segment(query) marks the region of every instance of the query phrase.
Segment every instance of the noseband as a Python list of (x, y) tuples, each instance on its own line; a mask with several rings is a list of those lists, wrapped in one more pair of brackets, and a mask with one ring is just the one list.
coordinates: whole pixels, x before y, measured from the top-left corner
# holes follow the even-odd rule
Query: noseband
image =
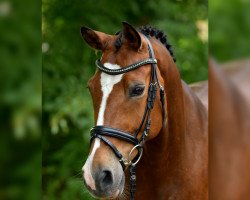
[[(128, 133), (114, 128), (103, 126), (94, 126), (91, 130), (91, 143), (94, 138), (98, 138), (110, 147), (119, 160), (124, 170), (128, 167), (130, 168), (130, 199), (134, 199), (135, 192), (136, 188), (136, 165), (139, 161), (142, 156), (143, 151), (143, 147), (145, 143), (146, 137), (148, 136), (150, 129), (150, 115), (153, 108), (157, 92), (157, 85), (160, 90), (160, 99), (162, 106), (162, 118), (164, 119), (165, 114), (164, 103), (164, 89), (161, 85), (159, 81), (156, 69), (157, 60), (156, 60), (152, 46), (148, 38), (145, 36), (148, 46), (149, 58), (135, 63), (120, 69), (109, 69), (102, 65), (99, 58), (96, 62), (96, 65), (100, 71), (110, 75), (116, 75), (123, 74), (136, 69), (147, 64), (151, 64), (151, 76), (148, 91), (147, 101), (145, 110), (141, 121), (139, 126), (137, 130), (134, 134)], [(124, 158), (124, 157), (111, 141), (106, 138), (105, 136), (117, 138), (125, 141), (134, 145), (129, 154), (128, 158)], [(139, 150), (137, 156), (132, 160), (131, 158), (132, 154), (135, 150)], [(138, 134), (142, 131), (142, 134), (140, 138), (138, 138)], [(145, 126), (143, 132), (142, 129), (145, 122)]]

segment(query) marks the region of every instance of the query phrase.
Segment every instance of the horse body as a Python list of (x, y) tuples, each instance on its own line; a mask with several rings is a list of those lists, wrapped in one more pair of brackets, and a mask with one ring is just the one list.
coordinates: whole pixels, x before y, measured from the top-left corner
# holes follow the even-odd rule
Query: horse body
[(193, 83), (188, 86), (191, 88), (191, 89), (196, 95), (200, 100), (205, 107), (207, 111), (208, 109), (208, 81), (201, 81), (199, 82)]
[(226, 75), (234, 85), (239, 92), (242, 97), (246, 103), (249, 111), (250, 109), (250, 94), (249, 90), (250, 86), (250, 59), (244, 59), (242, 60), (234, 61), (226, 63), (221, 66), (223, 70)]
[(211, 199), (218, 200), (236, 200), (234, 199), (248, 200), (250, 195), (250, 176), (249, 172), (250, 166), (250, 126), (249, 87), (250, 83), (249, 79), (250, 73), (249, 66), (249, 62), (234, 62), (230, 64), (225, 64), (221, 69), (214, 61), (210, 60), (209, 67), (209, 99), (210, 103), (209, 112), (209, 125), (210, 143), (211, 143), (209, 151), (210, 169), (210, 182), (209, 180), (210, 195)]

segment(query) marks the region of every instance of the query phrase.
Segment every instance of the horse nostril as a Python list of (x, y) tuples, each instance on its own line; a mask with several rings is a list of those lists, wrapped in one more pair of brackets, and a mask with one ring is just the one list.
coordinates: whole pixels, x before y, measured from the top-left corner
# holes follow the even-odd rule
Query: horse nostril
[(104, 176), (103, 180), (103, 184), (104, 183), (108, 185), (112, 184), (113, 180), (112, 181), (112, 176), (111, 172), (106, 170), (107, 171), (103, 171)]
[(103, 170), (100, 174), (100, 176), (99, 181), (101, 190), (109, 189), (107, 188), (111, 186), (112, 186), (113, 182), (113, 179), (111, 171), (105, 170)]

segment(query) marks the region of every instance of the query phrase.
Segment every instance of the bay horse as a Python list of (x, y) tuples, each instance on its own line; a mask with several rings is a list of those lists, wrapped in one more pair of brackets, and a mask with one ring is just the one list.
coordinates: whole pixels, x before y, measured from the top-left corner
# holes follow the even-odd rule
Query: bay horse
[[(118, 157), (119, 155), (129, 159), (125, 164), (131, 165), (135, 159), (139, 161), (137, 165), (135, 199), (181, 199), (204, 200), (208, 199), (208, 146), (207, 123), (207, 108), (185, 82), (181, 80), (172, 51), (164, 33), (150, 26), (144, 26), (137, 30), (128, 23), (123, 22), (122, 30), (114, 36), (85, 27), (81, 27), (81, 35), (88, 45), (94, 49), (102, 51), (102, 57), (97, 62), (98, 69), (92, 78), (87, 82), (93, 101), (95, 123), (96, 127), (91, 131), (92, 137), (90, 152), (87, 160), (82, 169), (85, 186), (94, 197), (105, 199), (129, 199), (129, 188), (131, 184), (128, 167), (123, 167)], [(135, 146), (129, 139), (133, 140), (129, 134), (136, 132), (145, 112), (150, 94), (152, 72), (154, 68), (160, 90), (155, 90), (154, 103), (149, 124), (147, 120), (143, 121), (141, 129), (135, 141), (145, 135), (143, 131), (149, 125), (150, 129), (144, 142), (143, 154), (134, 150)], [(149, 64), (145, 62), (135, 69), (135, 63), (142, 61), (148, 60)], [(130, 68), (125, 66), (132, 66), (133, 70), (127, 72)], [(105, 130), (109, 133), (103, 136)], [(125, 136), (122, 140), (120, 135)]]

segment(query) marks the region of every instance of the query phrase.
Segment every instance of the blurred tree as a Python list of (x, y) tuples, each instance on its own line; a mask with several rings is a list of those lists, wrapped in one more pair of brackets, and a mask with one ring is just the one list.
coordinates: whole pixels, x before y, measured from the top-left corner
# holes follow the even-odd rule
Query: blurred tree
[(135, 26), (150, 24), (160, 29), (164, 30), (174, 48), (177, 59), (177, 64), (185, 81), (190, 82), (207, 79), (207, 0), (182, 0), (184, 1), (168, 0), (149, 1), (141, 0), (114, 1), (106, 0), (77, 0), (73, 1), (63, 0), (43, 0), (42, 12), (43, 58), (43, 129), (44, 133), (43, 144), (43, 198), (52, 200), (55, 199), (88, 199), (90, 198), (84, 189), (81, 177), (81, 168), (86, 158), (89, 145), (89, 129), (93, 124), (93, 115), (91, 99), (85, 87), (88, 79), (93, 75), (96, 69), (94, 63), (95, 59), (99, 56), (84, 43), (80, 35), (80, 27), (84, 25), (107, 33), (112, 34), (121, 28), (121, 21), (127, 21)]
[(249, 13), (250, 2), (248, 1), (229, 0), (225, 5), (225, 1), (211, 0), (209, 2), (210, 13), (209, 11), (209, 46), (210, 52), (214, 56), (221, 62), (226, 61), (233, 60), (250, 56), (249, 50), (249, 46), (250, 40), (249, 41), (250, 29), (250, 11)]
[[(42, 57), (40, 45), (41, 43), (41, 22), (40, 18), (41, 2), (32, 0), (26, 0), (25, 3), (18, 0), (6, 0), (0, 2), (0, 58), (1, 62), (0, 73), (0, 123), (1, 127), (0, 140), (0, 199), (22, 199), (31, 200), (41, 198), (41, 191), (40, 187), (41, 183), (41, 146), (40, 137), (41, 129), (40, 125), (41, 115), (41, 86), (42, 72), (41, 67)], [(27, 13), (27, 6), (29, 10)]]

